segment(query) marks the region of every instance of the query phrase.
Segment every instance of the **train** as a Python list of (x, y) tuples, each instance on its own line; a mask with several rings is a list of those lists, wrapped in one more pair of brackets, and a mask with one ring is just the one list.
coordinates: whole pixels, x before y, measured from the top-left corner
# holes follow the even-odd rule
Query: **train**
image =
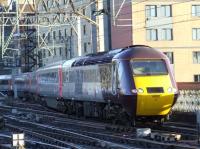
[(8, 94), (9, 91), (12, 91), (13, 88), (12, 77), (11, 75), (0, 75), (0, 94), (4, 96), (7, 94)]
[(69, 114), (74, 114), (78, 116), (91, 117), (96, 117), (104, 119), (112, 119), (115, 121), (129, 122), (134, 124), (137, 121), (152, 121), (163, 122), (168, 116), (174, 104), (176, 103), (179, 93), (172, 69), (168, 58), (161, 51), (145, 45), (135, 45), (124, 48), (111, 50), (111, 51), (97, 53), (75, 58), (68, 60), (59, 62), (42, 67), (35, 71), (14, 76), (13, 84), (17, 89), (17, 93), (20, 98), (31, 98), (47, 106)]

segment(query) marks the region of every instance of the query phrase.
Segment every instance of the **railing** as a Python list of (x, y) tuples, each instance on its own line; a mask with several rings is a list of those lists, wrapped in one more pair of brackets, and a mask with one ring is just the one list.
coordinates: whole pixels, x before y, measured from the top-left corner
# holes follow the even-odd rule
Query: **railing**
[(180, 95), (176, 103), (173, 108), (173, 111), (188, 112), (195, 112), (199, 110), (200, 110), (200, 90), (181, 90), (180, 93)]

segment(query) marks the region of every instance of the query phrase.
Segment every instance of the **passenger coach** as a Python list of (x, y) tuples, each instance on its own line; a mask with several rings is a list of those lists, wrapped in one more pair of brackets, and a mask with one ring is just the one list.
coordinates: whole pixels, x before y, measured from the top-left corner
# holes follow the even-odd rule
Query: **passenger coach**
[(11, 91), (13, 87), (12, 84), (12, 76), (10, 75), (0, 75), (0, 91), (3, 95), (8, 93), (8, 91)]

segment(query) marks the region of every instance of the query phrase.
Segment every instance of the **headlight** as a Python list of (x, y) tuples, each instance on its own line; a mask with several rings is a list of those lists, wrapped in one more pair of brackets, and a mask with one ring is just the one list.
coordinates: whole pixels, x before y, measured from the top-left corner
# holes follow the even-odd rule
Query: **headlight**
[(169, 94), (170, 93), (174, 90), (170, 87), (168, 89)]
[(174, 93), (177, 92), (177, 89), (175, 88), (169, 87), (168, 90), (169, 93), (173, 93), (172, 92)]
[(132, 93), (136, 93), (134, 94), (139, 93), (143, 93), (144, 91), (144, 90), (140, 88), (138, 89), (134, 89), (133, 88)]
[(143, 93), (145, 91), (143, 89), (139, 88), (138, 91), (138, 93)]

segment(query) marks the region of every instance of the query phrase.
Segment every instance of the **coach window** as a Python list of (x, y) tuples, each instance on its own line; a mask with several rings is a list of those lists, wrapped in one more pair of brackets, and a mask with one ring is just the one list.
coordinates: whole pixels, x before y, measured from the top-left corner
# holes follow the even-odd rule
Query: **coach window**
[(8, 80), (1, 80), (0, 83), (1, 85), (5, 85), (9, 83)]
[(65, 82), (69, 82), (69, 71), (66, 71), (65, 74)]

